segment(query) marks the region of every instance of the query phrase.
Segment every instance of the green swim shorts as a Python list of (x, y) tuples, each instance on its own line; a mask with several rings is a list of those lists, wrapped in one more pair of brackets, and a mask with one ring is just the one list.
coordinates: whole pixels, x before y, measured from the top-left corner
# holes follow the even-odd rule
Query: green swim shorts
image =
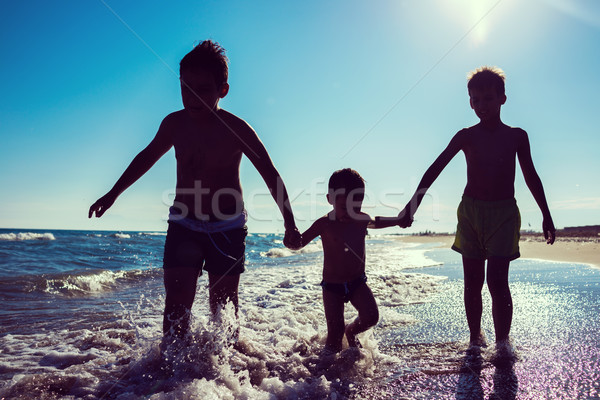
[(477, 200), (464, 195), (457, 211), (458, 222), (455, 240), (452, 249), (460, 253), (467, 258), (483, 259), (494, 258), (503, 258), (514, 260), (520, 256), (519, 250), (520, 226), (521, 222), (519, 210), (515, 199), (496, 201), (487, 201)]

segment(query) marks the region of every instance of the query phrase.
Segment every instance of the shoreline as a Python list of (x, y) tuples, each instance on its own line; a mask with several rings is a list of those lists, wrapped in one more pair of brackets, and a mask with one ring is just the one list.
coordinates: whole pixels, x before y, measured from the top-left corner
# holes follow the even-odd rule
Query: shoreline
[[(528, 259), (536, 259), (560, 262), (567, 262), (590, 265), (596, 268), (600, 268), (600, 238), (586, 236), (564, 237), (559, 236), (553, 245), (547, 245), (541, 233), (537, 235), (530, 234), (522, 235), (519, 244), (521, 258)], [(430, 235), (422, 235), (398, 236), (399, 240), (408, 243), (440, 243), (439, 247), (450, 248), (454, 240), (454, 235), (450, 234), (432, 234)]]

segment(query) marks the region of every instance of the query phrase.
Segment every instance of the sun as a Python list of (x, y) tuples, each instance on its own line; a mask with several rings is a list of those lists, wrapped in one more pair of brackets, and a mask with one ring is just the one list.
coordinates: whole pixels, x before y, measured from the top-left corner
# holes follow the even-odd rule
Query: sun
[(504, 7), (504, 3), (509, 3), (511, 0), (463, 0), (445, 1), (443, 0), (438, 3), (446, 10), (446, 15), (454, 22), (460, 25), (468, 36), (469, 40), (474, 46), (478, 46), (484, 43), (486, 39), (494, 20), (496, 20), (498, 15)]

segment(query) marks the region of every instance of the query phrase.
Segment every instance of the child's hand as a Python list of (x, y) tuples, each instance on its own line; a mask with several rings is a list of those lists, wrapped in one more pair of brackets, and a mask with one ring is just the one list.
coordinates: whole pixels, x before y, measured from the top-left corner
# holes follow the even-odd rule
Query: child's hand
[(299, 250), (302, 246), (302, 238), (300, 233), (296, 227), (292, 229), (286, 229), (283, 242), (286, 247), (293, 250)]
[(97, 218), (101, 217), (112, 205), (117, 198), (110, 193), (108, 193), (99, 199), (90, 207), (89, 212), (88, 218), (91, 218), (95, 212)]
[(548, 218), (543, 220), (543, 228), (544, 236), (546, 240), (547, 244), (548, 244), (552, 245), (554, 242), (556, 237), (555, 234), (556, 230), (554, 226), (553, 222), (551, 218)]
[(398, 215), (398, 220), (399, 218), (398, 225), (402, 228), (406, 228), (411, 226), (413, 221), (414, 221), (407, 206), (406, 208), (405, 208), (405, 209), (401, 211)]

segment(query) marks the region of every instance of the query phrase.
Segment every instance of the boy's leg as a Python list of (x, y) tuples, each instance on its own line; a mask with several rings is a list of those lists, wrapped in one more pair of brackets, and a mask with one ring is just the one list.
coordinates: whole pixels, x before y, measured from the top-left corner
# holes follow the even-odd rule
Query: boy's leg
[(336, 352), (340, 351), (342, 347), (342, 341), (345, 329), (344, 312), (344, 306), (345, 304), (343, 299), (340, 295), (333, 293), (327, 289), (323, 289), (322, 292), (324, 308), (327, 325), (327, 330), (326, 349)]
[(485, 259), (480, 259), (468, 258), (463, 256), (464, 286), (464, 299), (466, 315), (470, 333), (470, 344), (478, 344), (480, 338), (482, 309), (482, 297), (481, 293), (485, 279)]
[(220, 308), (224, 306), (229, 302), (233, 302), (236, 318), (238, 314), (238, 290), (240, 274), (244, 272), (245, 256), (245, 241), (247, 233), (247, 227), (243, 227), (234, 229), (223, 232), (210, 233), (203, 236), (203, 242), (207, 248), (204, 269), (208, 274), (209, 280), (209, 302), (212, 315), (216, 316)]
[(359, 343), (356, 339), (356, 335), (365, 331), (377, 324), (379, 317), (377, 304), (371, 290), (370, 289), (367, 284), (361, 284), (354, 292), (350, 300), (351, 304), (356, 308), (359, 314), (357, 318), (345, 328), (345, 333), (350, 347), (358, 347)]
[(173, 335), (180, 338), (184, 336), (187, 332), (189, 327), (189, 314), (195, 297), (197, 280), (200, 270), (199, 268), (174, 267), (174, 268), (164, 268), (164, 284), (166, 292), (164, 316), (163, 319), (163, 334), (166, 336)]
[(508, 280), (509, 265), (510, 260), (502, 258), (491, 258), (488, 260), (487, 273), (487, 283), (492, 299), (492, 312), (495, 330), (496, 342), (499, 342), (508, 339), (511, 326), (513, 310), (512, 298), (509, 287)]
[(212, 273), (208, 273), (209, 279), (209, 297), (210, 309), (213, 316), (215, 316), (221, 307), (225, 306), (228, 301), (233, 302), (236, 318), (238, 314), (238, 290), (240, 274), (230, 275), (219, 275)]

